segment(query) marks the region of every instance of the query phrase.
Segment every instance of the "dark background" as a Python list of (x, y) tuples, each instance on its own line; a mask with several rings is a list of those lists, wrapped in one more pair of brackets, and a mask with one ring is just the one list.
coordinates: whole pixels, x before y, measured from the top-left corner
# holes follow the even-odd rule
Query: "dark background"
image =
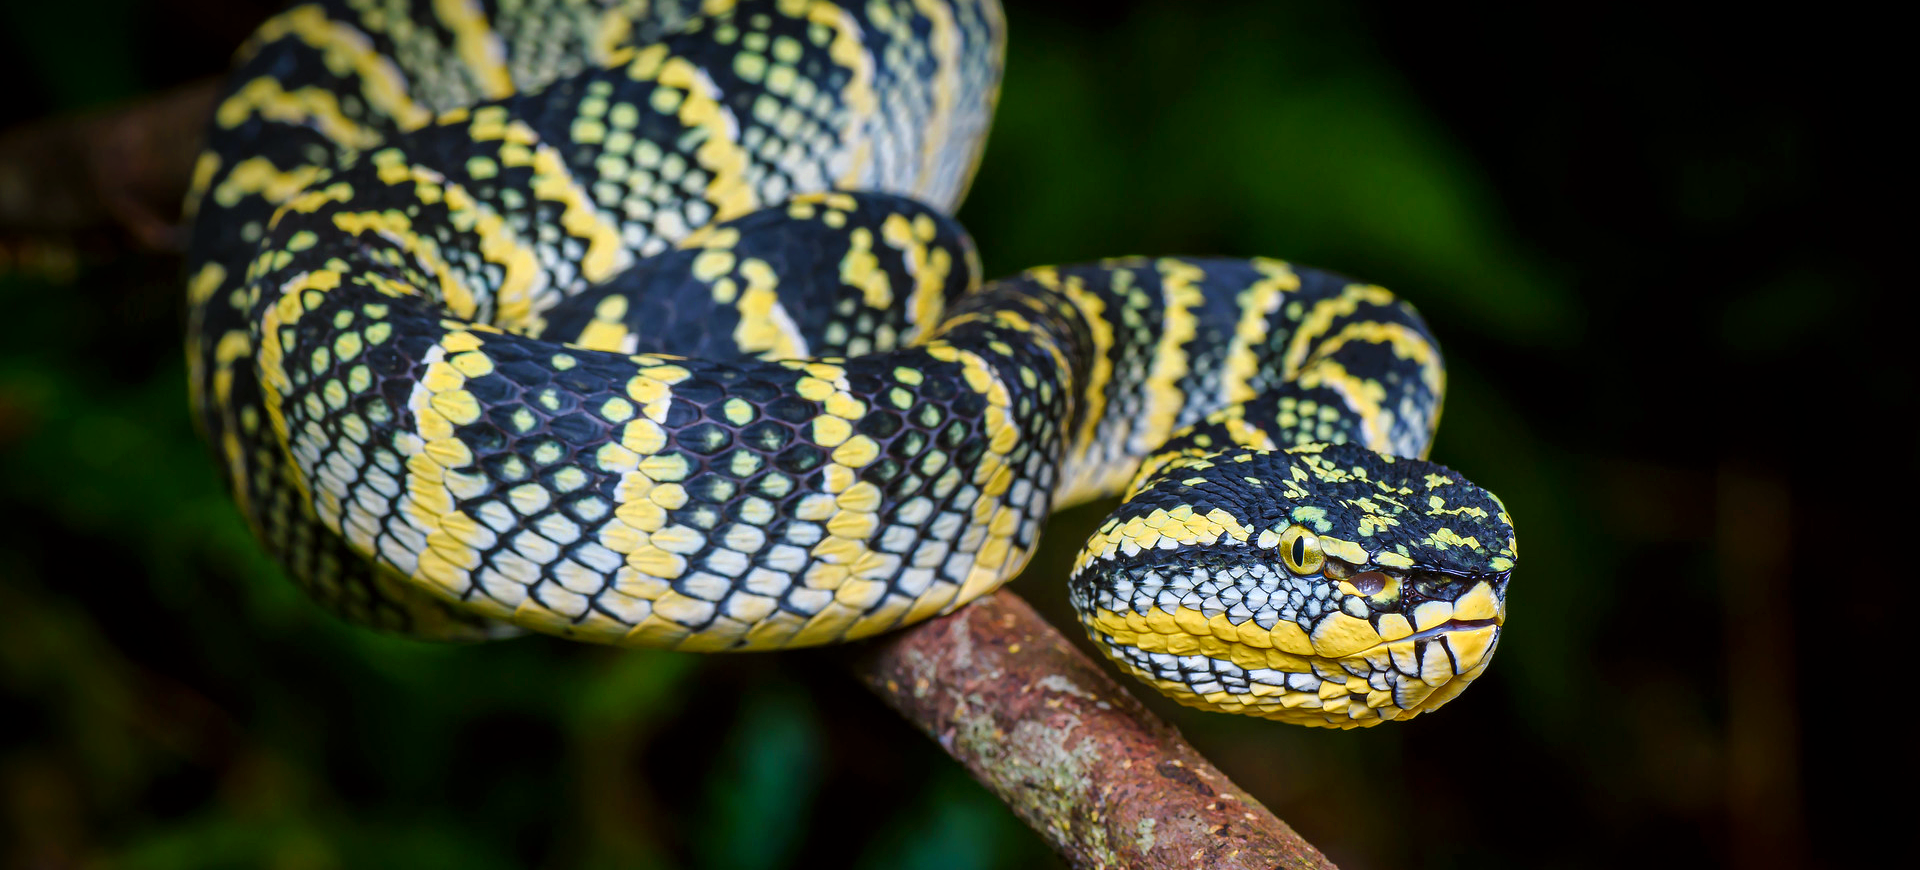
[[(1904, 785), (1911, 659), (1876, 652), (1909, 602), (1913, 461), (1905, 288), (1894, 284), (1912, 172), (1898, 118), (1913, 114), (1911, 87), (1894, 94), (1894, 25), (1827, 4), (1789, 16), (1610, 6), (1539, 10), (1216, 2), (1204, 5), (1014, 3), (1004, 95), (981, 174), (962, 213), (992, 273), (1122, 253), (1271, 254), (1392, 286), (1423, 309), (1448, 354), (1451, 392), (1434, 456), (1504, 497), (1523, 540), (1507, 635), (1494, 667), (1456, 703), (1413, 722), (1342, 734), (1156, 706), (1229, 774), (1344, 866), (1845, 865), (1902, 839), (1901, 798), (1872, 797), (1857, 782)], [(185, 415), (179, 262), (22, 231), (0, 241), (0, 864), (27, 867), (1022, 867), (1054, 864), (1042, 843), (944, 756), (817, 654), (714, 657), (590, 648), (539, 638), (461, 649), (380, 636), (332, 622), (302, 602), (249, 541)], [(249, 0), (6, 4), (0, 14), (0, 126), (126, 100), (214, 73), (271, 4)], [(1014, 587), (1065, 627), (1064, 565), (1107, 505), (1059, 515), (1045, 550)]]

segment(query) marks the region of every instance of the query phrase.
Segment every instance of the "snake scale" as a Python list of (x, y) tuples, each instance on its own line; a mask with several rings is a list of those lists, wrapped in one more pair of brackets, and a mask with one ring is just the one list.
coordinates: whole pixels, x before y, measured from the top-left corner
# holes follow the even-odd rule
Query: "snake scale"
[(1424, 457), (1439, 414), (1445, 374), (1435, 342), (1414, 310), (1381, 288), (1271, 259), (1114, 259), (983, 282), (974, 245), (952, 216), (980, 159), (1001, 76), (1005, 22), (993, 0), (706, 0), (333, 0), (296, 5), (266, 22), (240, 50), (188, 197), (191, 402), (232, 494), (257, 536), (312, 599), (348, 620), (434, 639), (484, 639), (528, 630), (621, 645), (711, 651), (780, 649), (863, 638), (958, 608), (1020, 572), (1052, 510), (1096, 498), (1127, 495), (1075, 561), (1070, 596), (1091, 636), (1119, 666), (1190, 706), (1348, 728), (1411, 716), (1444, 703), (1484, 670), (1499, 638), (1515, 551), (1511, 521), (1496, 497)]

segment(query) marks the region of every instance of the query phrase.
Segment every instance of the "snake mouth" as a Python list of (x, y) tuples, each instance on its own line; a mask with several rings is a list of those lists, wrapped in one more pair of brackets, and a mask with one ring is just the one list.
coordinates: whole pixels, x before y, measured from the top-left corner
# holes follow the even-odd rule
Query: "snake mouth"
[(1457, 632), (1468, 632), (1490, 627), (1497, 628), (1503, 626), (1504, 619), (1497, 616), (1492, 618), (1476, 619), (1450, 619), (1401, 638), (1385, 641), (1361, 651), (1344, 656), (1333, 657), (1333, 660), (1353, 658), (1364, 658), (1370, 655), (1384, 651), (1396, 644), (1428, 640), (1445, 636)]

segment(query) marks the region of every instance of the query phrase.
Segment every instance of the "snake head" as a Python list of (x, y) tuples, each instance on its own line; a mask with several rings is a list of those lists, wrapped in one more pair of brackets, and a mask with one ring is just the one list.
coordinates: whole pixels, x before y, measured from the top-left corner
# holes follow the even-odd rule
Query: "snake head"
[(1094, 641), (1122, 667), (1187, 706), (1317, 726), (1351, 728), (1418, 715), (1451, 700), (1485, 669), (1499, 640), (1516, 552), (1511, 520), (1498, 498), (1440, 464), (1388, 456), (1354, 445), (1309, 444), (1283, 451), (1237, 449), (1176, 459), (1152, 471), (1092, 538), (1077, 559), (1070, 585), (1072, 600)]

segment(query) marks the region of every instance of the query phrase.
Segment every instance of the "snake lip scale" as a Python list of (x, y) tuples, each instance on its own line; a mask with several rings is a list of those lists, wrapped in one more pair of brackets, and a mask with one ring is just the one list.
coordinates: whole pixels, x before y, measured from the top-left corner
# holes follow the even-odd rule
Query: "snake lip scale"
[(1501, 633), (1517, 544), (1504, 504), (1454, 471), (1427, 461), (1446, 381), (1438, 344), (1415, 309), (1382, 288), (1274, 259), (1138, 257), (1036, 269), (990, 282), (955, 212), (981, 156), (1000, 85), (1006, 27), (994, 0), (668, 0), (638, 5), (610, 0), (321, 0), (296, 4), (265, 22), (241, 49), (193, 176), (187, 338), (191, 402), (233, 499), (259, 539), (317, 604), (353, 622), (427, 638), (474, 641), (531, 631), (602, 643), (711, 652), (784, 649), (867, 637), (956, 609), (1020, 573), (1056, 508), (1124, 496), (1074, 561), (1069, 594), (1092, 638), (1120, 667), (1189, 706), (1344, 729), (1415, 716), (1445, 704), (1486, 668)]

